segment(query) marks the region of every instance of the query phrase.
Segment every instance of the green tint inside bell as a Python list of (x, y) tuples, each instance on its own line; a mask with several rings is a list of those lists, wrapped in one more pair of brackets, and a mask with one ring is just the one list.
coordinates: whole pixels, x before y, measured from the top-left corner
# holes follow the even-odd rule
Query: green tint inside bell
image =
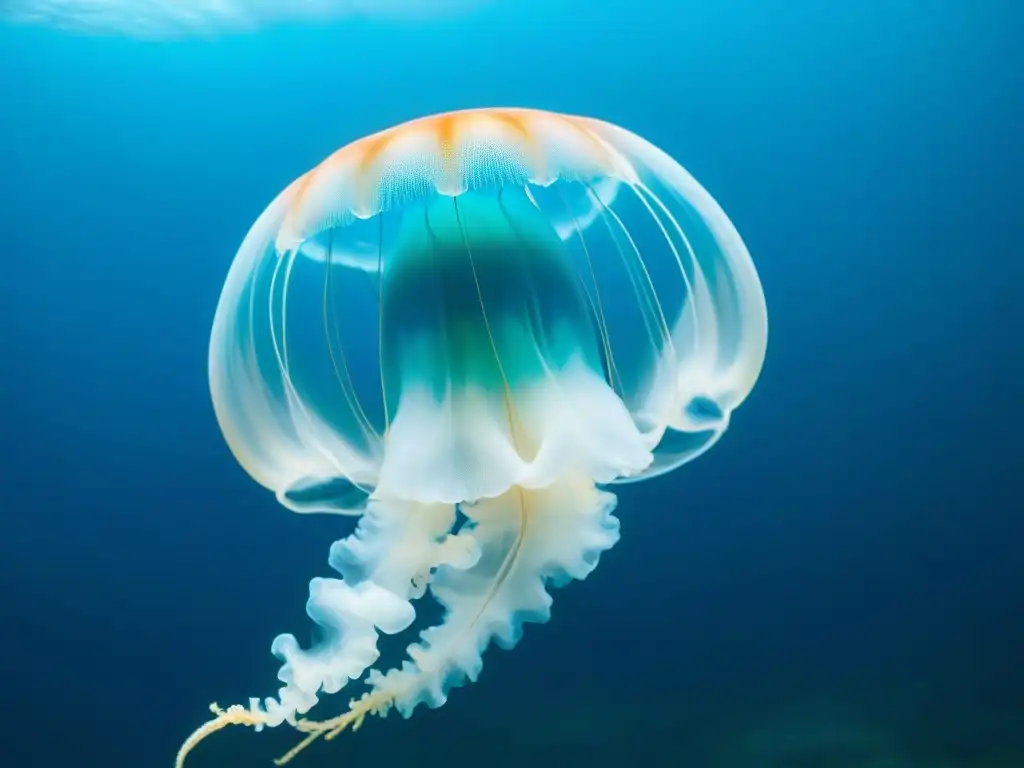
[(382, 334), (384, 377), (393, 385), (388, 398), (400, 396), (401, 387), (413, 384), (429, 388), (439, 400), (450, 387), (472, 386), (490, 389), (527, 384), (564, 365), (576, 355), (601, 375), (598, 330), (578, 275), (565, 257), (563, 242), (546, 217), (520, 189), (504, 189), (493, 193), (468, 192), (453, 198), (439, 195), (404, 209), (396, 242), (389, 248), (382, 279)]

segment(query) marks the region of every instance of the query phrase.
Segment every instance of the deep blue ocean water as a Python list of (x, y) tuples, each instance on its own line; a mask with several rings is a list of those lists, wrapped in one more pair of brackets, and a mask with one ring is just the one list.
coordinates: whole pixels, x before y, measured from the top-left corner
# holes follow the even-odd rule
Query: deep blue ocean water
[[(755, 258), (769, 304), (770, 346), (761, 380), (718, 447), (671, 476), (620, 490), (623, 538), (588, 580), (558, 591), (551, 623), (530, 627), (514, 652), (490, 651), (481, 682), (455, 692), (445, 708), (377, 722), (305, 755), (296, 765), (493, 766), (637, 765), (721, 768), (1019, 768), (1024, 765), (1024, 454), (1021, 230), (1024, 170), (1023, 10), (1010, 0), (725, 0), (704, 2), (496, 2), (465, 16), (415, 22), (351, 20), (204, 40), (147, 42), (0, 25), (0, 215), (6, 259), (0, 286), (0, 489), (2, 766), (165, 767), (213, 698), (225, 704), (274, 691), (273, 636), (309, 626), (303, 610), (309, 577), (327, 574), (326, 553), (340, 523), (288, 514), (237, 466), (220, 436), (208, 398), (206, 360), (210, 322), (230, 260), (253, 219), (286, 183), (342, 144), (408, 118), (469, 106), (522, 105), (602, 117), (644, 135), (683, 163), (726, 209)], [(291, 744), (290, 734), (223, 733), (197, 751), (190, 766), (260, 766)]]

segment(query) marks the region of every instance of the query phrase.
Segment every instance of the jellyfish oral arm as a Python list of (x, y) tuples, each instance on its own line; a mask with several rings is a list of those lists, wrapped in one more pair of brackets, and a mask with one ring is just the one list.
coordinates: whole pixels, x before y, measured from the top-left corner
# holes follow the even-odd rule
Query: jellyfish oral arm
[(547, 586), (559, 586), (573, 579), (584, 579), (597, 565), (600, 554), (613, 546), (619, 537), (619, 522), (612, 514), (617, 501), (613, 495), (596, 489), (592, 481), (582, 476), (569, 476), (541, 490), (514, 486), (500, 496), (464, 506), (472, 536), (481, 554), (471, 568), (440, 567), (432, 580), (429, 591), (446, 608), (445, 622), (422, 632), (419, 642), (407, 648), (409, 659), (402, 667), (383, 674), (372, 670), (367, 681), (378, 700), (389, 701), (407, 718), (420, 702), (434, 708), (444, 704), (451, 688), (477, 679), (483, 667), (482, 653), (493, 642), (508, 650), (520, 640), (525, 622), (544, 623), (549, 619), (552, 600)]
[[(323, 640), (309, 650), (301, 649), (293, 634), (280, 635), (272, 645), (272, 652), (284, 662), (278, 676), (284, 684), (277, 698), (267, 698), (264, 703), (265, 725), (274, 726), (304, 714), (317, 703), (319, 694), (336, 694), (352, 680), (358, 679), (378, 660), (377, 633), (395, 634), (409, 627), (416, 617), (412, 601), (424, 595), (427, 576), (441, 566), (468, 568), (479, 556), (473, 542), (466, 534), (447, 535), (455, 520), (454, 508), (448, 505), (393, 501), (373, 503), (354, 533), (331, 548), (330, 564), (344, 577), (340, 579), (313, 578), (306, 612), (322, 630)], [(251, 709), (258, 709), (258, 702), (253, 701)]]
[[(483, 667), (483, 653), (492, 642), (508, 650), (520, 640), (525, 622), (542, 623), (549, 619), (552, 600), (547, 588), (584, 578), (596, 568), (600, 555), (620, 538), (615, 496), (598, 489), (588, 476), (568, 475), (542, 490), (513, 486), (502, 495), (462, 506), (468, 520), (455, 535), (441, 529), (454, 523), (454, 508), (416, 503), (372, 504), (355, 534), (332, 547), (331, 562), (355, 581), (351, 587), (346, 579), (313, 579), (306, 611), (326, 632), (326, 640), (309, 650), (301, 649), (291, 634), (276, 638), (272, 651), (285, 661), (278, 677), (285, 683), (276, 699), (251, 699), (248, 707), (214, 708), (215, 718), (197, 730), (184, 744), (175, 764), (180, 768), (193, 748), (207, 736), (229, 725), (248, 725), (258, 730), (288, 722), (309, 735), (278, 763), (287, 762), (318, 736), (333, 736), (351, 726), (358, 726), (367, 714), (384, 715), (393, 708), (408, 718), (417, 706), (442, 707), (452, 688), (477, 679)], [(408, 659), (398, 668), (385, 672), (370, 668), (377, 660), (377, 632), (394, 633), (407, 628), (413, 621), (412, 601), (423, 595), (425, 584), (446, 610), (442, 624), (425, 629), (407, 649)], [(300, 719), (324, 693), (335, 693), (368, 670), (365, 692), (343, 716), (319, 722)], [(415, 518), (430, 522), (409, 526)]]

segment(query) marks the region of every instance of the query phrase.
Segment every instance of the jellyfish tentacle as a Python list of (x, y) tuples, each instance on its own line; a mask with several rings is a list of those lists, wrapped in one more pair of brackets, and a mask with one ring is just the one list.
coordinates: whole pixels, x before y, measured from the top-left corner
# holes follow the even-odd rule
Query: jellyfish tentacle
[[(270, 343), (284, 389), (285, 404), (292, 414), (297, 414), (304, 427), (308, 443), (331, 467), (334, 473), (347, 479), (367, 496), (372, 490), (372, 486), (346, 476), (345, 469), (340, 459), (330, 447), (329, 428), (313, 412), (300, 393), (293, 378), (289, 358), (288, 337), (288, 309), (289, 289), (299, 250), (294, 250), (276, 255), (269, 288), (268, 307), (268, 316)], [(278, 279), (283, 271), (284, 275), (280, 289), (280, 298), (276, 310), (275, 303)], [(375, 441), (377, 436), (373, 431), (368, 432), (359, 424), (363, 434)]]
[[(525, 309), (524, 315), (535, 342), (535, 346), (540, 349), (549, 348), (553, 339), (545, 327), (543, 307), (538, 297), (540, 289), (536, 275), (532, 274), (526, 259), (522, 255), (529, 252), (532, 245), (529, 235), (522, 231), (515, 216), (511, 213), (504, 197), (504, 190), (499, 190), (497, 199), (506, 223), (514, 234), (519, 247), (514, 253), (520, 276), (528, 290), (522, 298)], [(536, 356), (546, 376), (553, 376), (553, 371), (542, 353)], [(536, 201), (530, 193), (528, 184), (521, 189), (528, 200), (535, 208), (540, 209)]]
[(515, 429), (516, 420), (513, 416), (511, 394), (508, 378), (499, 353), (492, 326), (489, 320), (479, 278), (470, 243), (459, 211), (458, 198), (452, 197), (454, 212), (459, 231), (464, 244), (481, 314), (482, 321), (493, 356), (501, 378), (503, 393), (503, 400), (509, 422), (510, 433), (512, 442), (516, 444)]
[[(666, 317), (655, 286), (644, 258), (633, 237), (620, 216), (595, 193), (588, 187), (588, 192), (599, 210), (619, 255), (625, 266), (637, 299), (641, 302), (641, 296), (651, 312), (657, 315), (655, 321), (661, 336), (661, 342), (674, 358), (675, 354), (671, 334)], [(632, 248), (633, 259), (628, 258), (622, 248), (616, 233), (616, 226)], [(645, 290), (640, 286), (636, 276), (637, 266), (642, 276), (647, 289)], [(653, 340), (654, 333), (648, 328)]]
[[(333, 309), (331, 276), (333, 263), (333, 254), (334, 230), (331, 229), (329, 236), (325, 259), (322, 301), (322, 320), (327, 350), (333, 372), (348, 406), (355, 416), (365, 435), (379, 437), (369, 420), (359, 400), (351, 374), (343, 344), (340, 338), (340, 324)], [(337, 355), (334, 347), (337, 342)], [(333, 332), (331, 323), (334, 319)]]
[(385, 424), (385, 437), (390, 432), (391, 420), (388, 403), (384, 366), (384, 313), (385, 307), (384, 302), (385, 298), (383, 278), (383, 215), (378, 220), (378, 249), (377, 272), (377, 325), (379, 373), (381, 393)]
[(193, 731), (181, 745), (175, 758), (175, 768), (183, 768), (187, 758), (200, 743), (219, 731), (233, 725), (242, 725), (261, 730), (266, 723), (265, 713), (236, 704), (223, 709), (215, 702), (210, 704), (209, 709), (215, 716)]
[[(698, 315), (693, 284), (690, 277), (685, 268), (677, 246), (670, 236), (668, 230), (649, 200), (642, 185), (632, 185), (632, 190), (656, 224), (667, 244), (679, 268), (685, 286), (687, 301), (683, 312), (687, 312), (692, 316), (693, 328), (693, 340), (692, 345), (696, 355), (701, 353), (701, 340), (699, 334), (701, 326), (700, 319)], [(674, 339), (677, 344), (679, 339)]]
[(624, 483), (656, 477), (699, 457), (717, 443), (728, 428), (731, 412), (746, 398), (759, 374), (766, 350), (767, 324), (764, 296), (757, 273), (742, 239), (720, 206), (692, 176), (662, 150), (623, 128), (597, 120), (585, 120), (589, 128), (624, 157), (637, 176), (628, 184), (662, 234), (687, 285), (687, 299), (678, 316), (667, 318), (676, 352), (674, 361), (665, 356), (656, 361), (649, 385), (633, 413), (650, 413), (654, 423), (660, 414), (663, 434), (654, 450), (655, 460), (644, 472), (615, 481)]
[[(272, 243), (299, 186), (296, 181), (273, 200), (246, 235), (229, 272), (215, 316), (209, 350), (210, 389), (217, 419), (231, 452), (252, 477), (275, 493), (281, 503), (296, 511), (314, 511), (308, 508), (298, 509), (285, 494), (297, 483), (308, 479), (338, 477), (365, 489), (375, 486), (379, 463), (375, 445), (361, 445), (344, 434), (332, 433), (315, 412), (299, 418), (288, 395), (269, 338), (269, 314), (262, 311), (267, 295), (267, 282), (280, 265), (280, 258)], [(350, 514), (359, 510), (333, 507), (329, 511)]]
[[(300, 414), (311, 434), (314, 449), (338, 469), (337, 458), (316, 439), (320, 427), (309, 412), (297, 390), (289, 369), (287, 353), (287, 308), (288, 286), (297, 251), (291, 251), (276, 256), (269, 287), (268, 308), (268, 324), (271, 348), (284, 386), (284, 393), (289, 409)], [(283, 266), (285, 275), (280, 292), (280, 311), (275, 313), (275, 303), (278, 281)]]
[(200, 727), (184, 745), (177, 765), (207, 736), (229, 725), (248, 725), (259, 730), (287, 722), (297, 727), (298, 719), (318, 703), (320, 694), (335, 694), (351, 680), (357, 680), (378, 660), (377, 633), (394, 634), (407, 628), (416, 617), (411, 602), (424, 594), (426, 585), (416, 583), (417, 577), (443, 565), (457, 569), (470, 567), (479, 556), (475, 540), (467, 533), (450, 533), (456, 518), (453, 505), (373, 500), (352, 535), (333, 544), (328, 562), (343, 578), (339, 579), (313, 578), (306, 612), (324, 630), (325, 638), (310, 650), (301, 649), (293, 634), (280, 635), (273, 641), (272, 650), (284, 663), (278, 675), (283, 684), (276, 698), (251, 699), (247, 709), (239, 705), (216, 711), (217, 717)]
[(363, 724), (367, 716), (372, 715), (385, 716), (392, 706), (392, 700), (388, 694), (368, 692), (358, 699), (354, 699), (349, 702), (349, 710), (339, 716), (321, 721), (306, 719), (298, 720), (295, 724), (295, 729), (307, 735), (285, 753), (274, 760), (274, 765), (281, 766), (288, 764), (320, 737), (329, 742), (347, 730), (357, 731)]
[[(621, 379), (616, 370), (615, 360), (609, 335), (603, 302), (596, 272), (591, 254), (583, 234), (583, 228), (575, 214), (570, 209), (569, 213), (575, 233), (583, 250), (594, 292), (594, 306), (597, 316), (600, 336), (608, 362), (608, 382), (613, 391), (622, 393)], [(564, 195), (560, 194), (564, 205), (568, 208)], [(620, 383), (617, 388), (615, 379), (619, 379)]]
[[(675, 216), (665, 203), (646, 186), (641, 184), (638, 188), (642, 194), (653, 202), (669, 222), (683, 244), (689, 258), (693, 276), (689, 278), (688, 287), (693, 293), (690, 300), (693, 310), (691, 315), (694, 325), (694, 334), (697, 339), (695, 349), (694, 362), (699, 365), (713, 364), (718, 350), (718, 335), (719, 319), (716, 315), (715, 304), (712, 299), (706, 276), (700, 264), (691, 241)], [(681, 259), (679, 268), (683, 268)]]
[[(682, 213), (702, 231), (703, 247), (694, 249), (696, 260), (704, 273), (713, 275), (731, 291), (732, 295), (726, 303), (720, 291), (715, 294), (712, 306), (717, 307), (719, 336), (726, 330), (735, 340), (728, 350), (719, 349), (720, 357), (715, 367), (715, 380), (720, 392), (716, 400), (727, 413), (739, 406), (751, 391), (761, 371), (767, 346), (768, 324), (765, 298), (754, 262), (737, 230), (718, 202), (680, 165), (661, 149), (625, 129), (602, 121), (588, 120), (591, 129), (617, 148), (636, 170), (640, 183), (649, 189), (656, 186), (666, 194), (654, 196), (669, 208), (676, 219)], [(723, 316), (723, 304), (729, 312)]]

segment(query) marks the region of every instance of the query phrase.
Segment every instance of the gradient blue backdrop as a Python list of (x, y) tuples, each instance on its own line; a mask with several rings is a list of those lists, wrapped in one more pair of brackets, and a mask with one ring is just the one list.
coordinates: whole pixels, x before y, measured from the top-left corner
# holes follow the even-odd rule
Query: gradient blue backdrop
[[(206, 344), (215, 303), (235, 247), (277, 190), (335, 148), (361, 135), (421, 114), (468, 106), (523, 105), (594, 115), (629, 127), (676, 156), (721, 201), (755, 255), (770, 307), (769, 353), (762, 379), (720, 446), (676, 475), (622, 491), (623, 539), (588, 581), (557, 593), (552, 623), (530, 628), (514, 653), (491, 652), (481, 683), (408, 723), (389, 720), (306, 756), (304, 765), (560, 765), (573, 758), (599, 765), (725, 766), (722, 750), (747, 732), (829, 717), (886, 733), (929, 766), (1024, 766), (1024, 619), (1021, 283), (1023, 10), (1011, 0), (721, 0), (710, 2), (499, 2), (465, 18), (410, 25), (356, 21), (205, 41), (153, 44), (0, 26), (0, 218), (4, 264), (0, 279), (0, 655), (0, 765), (165, 766), (213, 697), (225, 704), (275, 690), (269, 642), (280, 631), (306, 632), (306, 581), (327, 573), (326, 554), (339, 522), (290, 516), (236, 467), (216, 428), (206, 386)], [(227, 734), (197, 752), (194, 767), (265, 765), (289, 739), (247, 732)]]

